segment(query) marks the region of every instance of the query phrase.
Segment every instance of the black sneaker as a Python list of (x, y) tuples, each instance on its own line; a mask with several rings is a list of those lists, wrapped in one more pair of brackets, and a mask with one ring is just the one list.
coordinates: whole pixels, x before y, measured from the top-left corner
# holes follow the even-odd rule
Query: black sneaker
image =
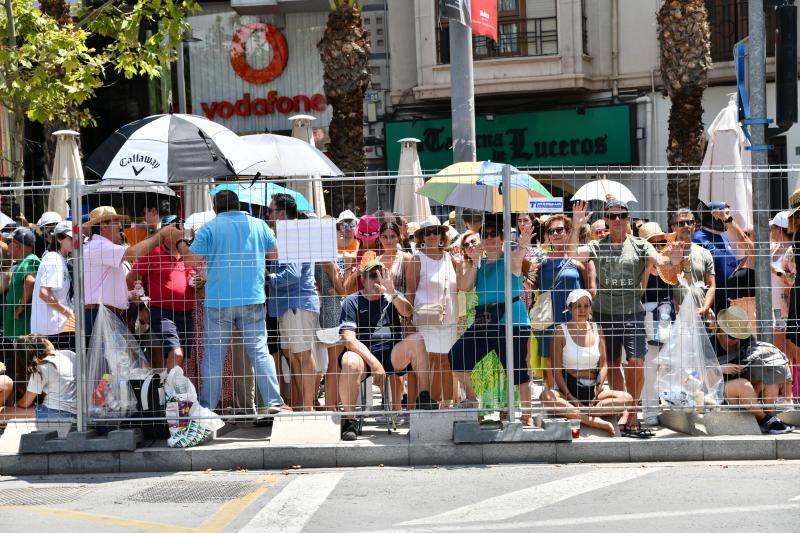
[(357, 423), (355, 419), (344, 419), (341, 424), (341, 440), (346, 441), (355, 441), (357, 438)]
[(432, 400), (429, 391), (419, 391), (416, 407), (417, 410), (438, 410), (438, 404)]
[(760, 425), (761, 433), (766, 434), (775, 435), (788, 433), (794, 430), (794, 427), (787, 425), (775, 416), (768, 416)]

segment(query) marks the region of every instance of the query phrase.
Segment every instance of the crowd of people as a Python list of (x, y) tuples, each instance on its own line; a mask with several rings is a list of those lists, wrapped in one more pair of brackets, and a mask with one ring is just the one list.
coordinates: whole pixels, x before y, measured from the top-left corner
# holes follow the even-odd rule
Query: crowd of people
[[(509, 358), (523, 425), (533, 424), (533, 380), (541, 380), (540, 402), (547, 411), (614, 434), (615, 418), (623, 435), (642, 438), (652, 435), (639, 418), (648, 354), (665, 344), (657, 323), (674, 320), (681, 305), (692, 302), (710, 337), (724, 377), (723, 401), (753, 412), (765, 434), (792, 431), (775, 415), (780, 405), (800, 396), (791, 371), (800, 361), (797, 307), (794, 212), (780, 212), (770, 221), (774, 345), (758, 341), (754, 329), (755, 286), (753, 241), (724, 204), (714, 203), (698, 213), (683, 208), (669, 214), (670, 233), (654, 222), (633, 219), (627, 204), (609, 197), (595, 215), (584, 202), (574, 202), (570, 214), (514, 214), (511, 256), (505, 256), (503, 215), (465, 210), (460, 220), (453, 211), (444, 223), (434, 215), (418, 222), (388, 211), (359, 216), (347, 209), (336, 217), (337, 261), (309, 263), (279, 262), (275, 222), (307, 218), (290, 194), (276, 194), (257, 215), (245, 211), (235, 192), (223, 189), (213, 197), (214, 219), (186, 229), (167, 203), (146, 202), (137, 225), (108, 205), (93, 209), (84, 222), (83, 269), (85, 308), (73, 309), (73, 224), (47, 212), (36, 224), (4, 228), (0, 244), (4, 375), (0, 375), (0, 407), (5, 415), (70, 416), (75, 415), (75, 312), (82, 312), (88, 347), (100, 305), (119, 317), (139, 339), (152, 368), (184, 367), (197, 386), (200, 404), (222, 414), (272, 415), (299, 410), (342, 411), (342, 439), (357, 437), (356, 412), (364, 402), (362, 384), (368, 376), (386, 393), (385, 405), (393, 411), (483, 407), (472, 374), (486, 356), (493, 353), (504, 369)], [(511, 306), (505, 306), (505, 269), (511, 269)], [(511, 355), (506, 340), (506, 321), (511, 321)]]

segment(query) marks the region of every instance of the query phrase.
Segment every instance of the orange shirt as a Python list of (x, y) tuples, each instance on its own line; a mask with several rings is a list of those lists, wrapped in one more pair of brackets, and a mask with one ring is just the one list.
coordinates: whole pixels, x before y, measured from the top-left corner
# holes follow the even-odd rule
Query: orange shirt
[(128, 245), (132, 246), (146, 239), (149, 235), (146, 227), (136, 225), (131, 227), (123, 229), (123, 234), (125, 235)]
[(345, 252), (354, 254), (358, 252), (360, 244), (359, 239), (354, 239), (351, 245), (346, 247), (338, 246), (338, 250), (339, 254), (345, 253)]

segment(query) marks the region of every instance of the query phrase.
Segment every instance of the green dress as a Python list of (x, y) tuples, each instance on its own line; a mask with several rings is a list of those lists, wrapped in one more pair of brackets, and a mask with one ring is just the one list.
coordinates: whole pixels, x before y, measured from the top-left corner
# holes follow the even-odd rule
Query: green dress
[(40, 262), (40, 258), (31, 253), (13, 267), (10, 284), (5, 296), (3, 316), (3, 333), (6, 338), (15, 338), (30, 333), (31, 311), (31, 303), (25, 304), (25, 311), (16, 319), (15, 314), (24, 290), (25, 279), (27, 275), (33, 275), (35, 278)]

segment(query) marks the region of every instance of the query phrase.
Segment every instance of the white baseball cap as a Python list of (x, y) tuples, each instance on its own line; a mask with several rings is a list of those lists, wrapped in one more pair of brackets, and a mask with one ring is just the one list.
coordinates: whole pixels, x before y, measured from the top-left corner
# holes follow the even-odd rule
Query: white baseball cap
[(348, 220), (358, 221), (358, 217), (350, 210), (346, 210), (342, 211), (337, 219), (337, 224)]
[(48, 211), (43, 213), (37, 222), (37, 226), (41, 227), (49, 225), (55, 225), (63, 221), (62, 217), (59, 213), (55, 212)]
[(770, 221), (770, 226), (776, 226), (784, 229), (788, 229), (789, 225), (789, 220), (788, 216), (790, 211), (781, 211), (774, 216)]
[(573, 289), (569, 294), (566, 300), (566, 306), (568, 307), (582, 298), (585, 297), (589, 299), (590, 303), (592, 302), (592, 298), (591, 293), (584, 289)]
[(68, 235), (69, 237), (73, 237), (73, 232), (72, 225), (71, 221), (60, 221), (55, 227), (53, 233), (56, 235)]

